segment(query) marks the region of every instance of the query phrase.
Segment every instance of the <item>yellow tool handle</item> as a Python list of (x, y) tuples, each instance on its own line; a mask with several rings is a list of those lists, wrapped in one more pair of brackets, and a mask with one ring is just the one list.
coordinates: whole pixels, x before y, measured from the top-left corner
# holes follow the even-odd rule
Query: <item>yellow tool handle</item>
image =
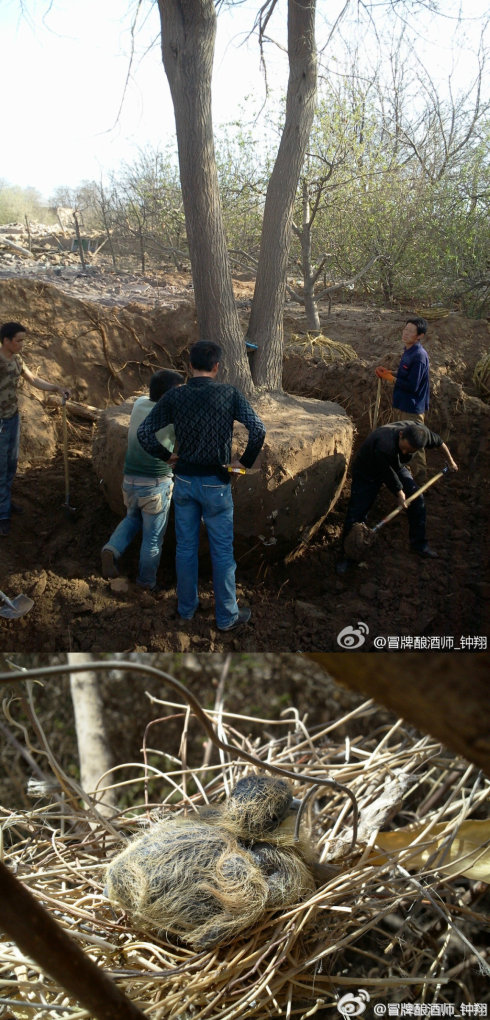
[(448, 471), (448, 467), (446, 465), (442, 470), (432, 477), (410, 496), (405, 502), (405, 506), (398, 506), (392, 511), (380, 522), (372, 529), (374, 533), (382, 526), (390, 521), (400, 513), (417, 498), (428, 488), (432, 485)]

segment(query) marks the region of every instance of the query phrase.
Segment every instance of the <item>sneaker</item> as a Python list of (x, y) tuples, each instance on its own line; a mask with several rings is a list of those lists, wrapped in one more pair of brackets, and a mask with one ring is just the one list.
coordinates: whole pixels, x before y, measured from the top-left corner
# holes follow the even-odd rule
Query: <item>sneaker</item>
[(108, 579), (111, 578), (115, 578), (119, 576), (119, 572), (115, 560), (115, 556), (113, 552), (110, 548), (104, 547), (101, 551), (102, 574), (104, 578)]
[(8, 536), (10, 529), (10, 520), (7, 518), (0, 520), (0, 536)]
[(11, 502), (11, 513), (13, 514), (20, 515), (24, 514), (24, 508), (21, 506), (13, 502)]
[(423, 548), (411, 547), (411, 551), (413, 552), (422, 558), (429, 558), (433, 559), (438, 558), (438, 553), (432, 549), (428, 545)]
[(224, 627), (217, 627), (221, 631), (229, 631), (234, 629), (241, 625), (248, 623), (251, 617), (251, 611), (247, 606), (238, 610), (238, 616), (233, 622), (228, 625)]

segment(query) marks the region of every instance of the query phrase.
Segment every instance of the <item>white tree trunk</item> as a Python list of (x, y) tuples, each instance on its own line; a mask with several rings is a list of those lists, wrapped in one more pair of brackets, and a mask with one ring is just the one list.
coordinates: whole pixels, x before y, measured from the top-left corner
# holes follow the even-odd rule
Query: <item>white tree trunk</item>
[(216, 28), (216, 14), (213, 0), (159, 0), (163, 61), (173, 100), (179, 156), (180, 175), (197, 314), (201, 338), (215, 341), (223, 346), (224, 356), (221, 365), (221, 378), (236, 384), (243, 392), (251, 394), (253, 387), (244, 340), (237, 314), (223, 222), (214, 147), (211, 102), (211, 86)]
[[(95, 672), (90, 671), (91, 656), (86, 653), (68, 652), (67, 656), (68, 666), (87, 665), (87, 671), (70, 674), (70, 686), (74, 712), (80, 767), (80, 781), (83, 791), (91, 795), (96, 791), (101, 776), (114, 765), (108, 746), (103, 717), (103, 708), (100, 690), (100, 682)], [(115, 791), (110, 790), (94, 794), (100, 814), (111, 816), (116, 802)], [(102, 788), (109, 783), (111, 777), (107, 776), (101, 784)]]
[(285, 122), (277, 157), (267, 190), (256, 284), (247, 337), (259, 346), (253, 362), (253, 376), (255, 384), (275, 390), (282, 389), (283, 321), (287, 267), (290, 248), (295, 197), (312, 125), (316, 101), (317, 71), (315, 36), (315, 0), (288, 0), (288, 43), (289, 75)]

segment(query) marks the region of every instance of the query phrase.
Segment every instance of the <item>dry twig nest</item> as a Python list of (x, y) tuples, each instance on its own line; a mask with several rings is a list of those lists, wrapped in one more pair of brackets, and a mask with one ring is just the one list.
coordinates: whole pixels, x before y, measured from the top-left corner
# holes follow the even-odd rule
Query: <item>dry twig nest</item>
[[(43, 688), (26, 689), (3, 700), (3, 732), (16, 739), (2, 748), (5, 775), (22, 791), (26, 768), (17, 750), (22, 742), (37, 767), (54, 782), (44, 790), (25, 794), (17, 810), (9, 802), (0, 807), (3, 860), (95, 962), (153, 1020), (261, 1020), (339, 1016), (339, 999), (354, 1007), (359, 988), (371, 999), (364, 1016), (371, 1017), (377, 1002), (401, 1015), (399, 1003), (428, 1008), (432, 1016), (459, 1014), (459, 1004), (485, 1002), (489, 973), (485, 935), (490, 865), (480, 870), (485, 849), (476, 831), (487, 826), (489, 784), (474, 766), (441, 748), (437, 741), (367, 701), (346, 711), (309, 719), (291, 705), (278, 717), (261, 721), (264, 735), (253, 740), (244, 733), (244, 717), (224, 710), (224, 693), (209, 716), (234, 750), (211, 762), (204, 749), (201, 764), (188, 765), (193, 730), (183, 705), (181, 741), (174, 758), (154, 746), (150, 765), (145, 738), (143, 761), (120, 763), (111, 775), (122, 809), (112, 821), (95, 812), (103, 791), (85, 803), (68, 771), (73, 763), (71, 746), (56, 754), (39, 711)], [(153, 828), (164, 825), (166, 847), (180, 843), (189, 852), (197, 831), (202, 851), (203, 823), (210, 839), (209, 872), (231, 855), (230, 869), (220, 867), (226, 878), (253, 875), (253, 890), (263, 889), (265, 899), (253, 922), (222, 944), (195, 951), (187, 937), (144, 928), (129, 915), (116, 913), (104, 893), (104, 875), (137, 842), (148, 848)], [(0, 978), (2, 999), (10, 1002), (17, 1020), (88, 1019), (69, 995), (4, 933), (0, 932)], [(240, 792), (263, 771), (240, 760), (247, 750), (263, 763), (295, 771), (294, 792), (306, 806), (300, 823), (308, 844), (293, 845), (288, 792), (282, 809), (249, 812)], [(283, 879), (293, 859), (316, 876), (316, 864), (310, 863), (310, 845), (316, 862), (336, 869), (315, 889), (299, 895), (290, 905), (276, 906), (279, 895), (292, 896), (292, 884), (284, 891)], [(353, 809), (342, 789), (313, 790), (303, 779), (306, 772), (315, 777), (333, 776), (354, 792), (361, 812), (355, 852), (351, 847)], [(161, 707), (162, 722), (176, 711), (175, 697), (151, 699)], [(201, 906), (189, 880), (191, 930)], [(213, 907), (228, 908), (209, 883), (205, 894)], [(141, 834), (120, 853), (123, 831)], [(182, 854), (182, 877), (192, 872)], [(472, 847), (467, 838), (469, 830), (476, 829)], [(118, 661), (117, 670), (134, 668)]]

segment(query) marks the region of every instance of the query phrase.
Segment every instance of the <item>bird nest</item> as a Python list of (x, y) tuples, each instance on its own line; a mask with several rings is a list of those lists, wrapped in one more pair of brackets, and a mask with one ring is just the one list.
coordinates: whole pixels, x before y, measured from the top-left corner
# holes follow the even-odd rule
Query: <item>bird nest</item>
[[(142, 761), (120, 764), (92, 795), (86, 797), (57, 759), (40, 720), (32, 681), (26, 680), (3, 702), (7, 720), (3, 725), (45, 779), (30, 783), (25, 810), (0, 809), (1, 857), (58, 923), (150, 1019), (186, 1020), (357, 1015), (367, 1007), (400, 1016), (401, 1004), (419, 1004), (419, 1015), (441, 1015), (441, 1006), (483, 1001), (488, 969), (479, 941), (485, 922), (478, 909), (487, 887), (478, 878), (483, 852), (461, 838), (462, 827), (480, 825), (489, 786), (472, 766), (443, 751), (433, 739), (416, 733), (401, 720), (378, 710), (370, 700), (322, 727), (289, 708), (277, 719), (261, 720), (264, 737), (253, 741), (246, 734), (253, 720), (227, 713), (223, 701), (207, 714), (221, 740), (235, 750), (217, 753), (215, 764), (206, 744), (201, 766), (187, 767), (190, 708), (171, 700), (160, 701), (162, 718), (182, 713), (182, 736), (179, 755), (171, 760), (158, 748), (148, 746), (149, 727), (144, 736)], [(223, 945), (196, 950), (184, 937), (110, 903), (106, 893), (107, 867), (123, 850), (167, 824), (174, 833), (222, 810), (238, 782), (253, 775), (267, 775), (267, 764), (297, 774), (297, 782), (288, 780), (295, 798), (303, 799), (299, 830), (314, 881), (304, 882), (299, 896), (282, 906), (270, 899), (245, 928)], [(91, 1017), (7, 936), (0, 935), (0, 1000), (17, 1020), (45, 1020), (46, 1016), (79, 1019)], [(349, 788), (359, 807), (359, 825), (353, 847), (355, 811), (343, 788), (311, 786), (326, 776)], [(115, 788), (120, 802), (130, 805), (108, 818), (104, 816), (104, 791)], [(259, 821), (254, 838), (268, 842), (269, 823), (261, 837)], [(192, 889), (194, 879), (190, 860), (185, 878)], [(243, 753), (258, 759), (257, 767), (243, 760)], [(21, 701), (29, 718), (20, 718)]]
[(326, 363), (351, 361), (359, 357), (351, 345), (335, 341), (320, 333), (307, 333), (305, 334), (291, 334), (286, 346), (288, 353), (297, 353), (310, 356)]

